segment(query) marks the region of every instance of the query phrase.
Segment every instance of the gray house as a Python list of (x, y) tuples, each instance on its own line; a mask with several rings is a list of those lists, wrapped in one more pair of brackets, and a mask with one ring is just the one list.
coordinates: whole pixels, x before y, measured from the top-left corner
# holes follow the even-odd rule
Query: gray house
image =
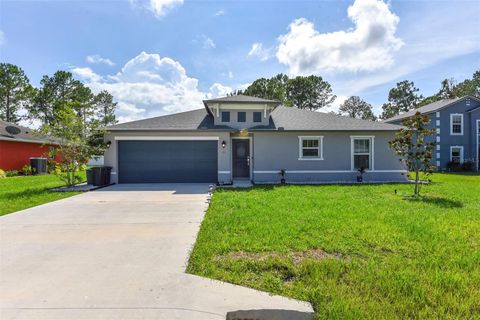
[(468, 161), (474, 162), (477, 170), (479, 170), (480, 146), (480, 99), (469, 96), (458, 98), (441, 100), (408, 112), (391, 118), (384, 121), (385, 123), (400, 124), (403, 119), (413, 115), (418, 111), (429, 116), (431, 121), (429, 126), (436, 129), (436, 147), (435, 162), (439, 170), (445, 170), (450, 161), (461, 163)]
[(225, 185), (236, 179), (244, 179), (259, 183), (278, 183), (281, 178), (280, 171), (285, 170), (286, 183), (323, 182), (349, 182), (356, 181), (358, 167), (366, 168), (364, 181), (405, 181), (405, 169), (396, 156), (388, 147), (388, 141), (392, 139), (399, 126), (386, 123), (374, 122), (281, 106), (277, 101), (239, 95), (203, 101), (206, 108), (110, 126), (104, 138), (111, 143), (105, 154), (105, 165), (112, 166), (112, 179), (116, 183), (188, 182), (218, 182)]

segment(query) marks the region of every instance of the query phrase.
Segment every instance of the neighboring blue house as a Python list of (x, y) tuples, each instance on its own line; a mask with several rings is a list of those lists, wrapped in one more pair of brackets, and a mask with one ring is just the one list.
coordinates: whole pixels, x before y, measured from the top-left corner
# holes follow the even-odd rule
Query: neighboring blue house
[(466, 96), (459, 98), (441, 100), (397, 116), (388, 119), (383, 122), (394, 124), (400, 124), (403, 119), (413, 115), (418, 111), (429, 116), (431, 121), (431, 127), (436, 129), (436, 147), (435, 162), (439, 170), (445, 170), (447, 167), (447, 163), (451, 161), (459, 163), (463, 163), (466, 161), (474, 161), (476, 170), (480, 169), (479, 159), (480, 157), (480, 99), (470, 96)]

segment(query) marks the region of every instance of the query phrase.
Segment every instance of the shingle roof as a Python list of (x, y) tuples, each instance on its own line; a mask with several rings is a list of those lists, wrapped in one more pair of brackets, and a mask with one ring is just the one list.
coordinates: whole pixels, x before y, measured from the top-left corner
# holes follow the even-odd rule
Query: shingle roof
[(396, 116), (390, 118), (382, 121), (388, 123), (404, 119), (413, 116), (417, 112), (424, 114), (426, 114), (437, 111), (446, 107), (452, 104), (467, 98), (478, 100), (477, 98), (468, 96), (458, 98), (450, 99), (445, 99), (434, 102), (421, 107)]
[(145, 119), (109, 126), (105, 129), (110, 130), (207, 130), (205, 129), (214, 130), (231, 130), (231, 128), (226, 126), (215, 126), (214, 123), (213, 117), (207, 113), (205, 109), (196, 110), (184, 112), (168, 115)]
[(230, 96), (205, 100), (202, 102), (207, 103), (267, 103), (280, 104), (280, 102), (276, 100), (265, 99), (251, 96), (241, 95), (233, 95), (235, 96)]
[[(23, 142), (38, 143), (42, 144), (45, 143), (53, 144), (57, 144), (56, 140), (47, 136), (34, 133), (34, 130), (26, 127), (20, 126), (16, 124), (7, 122), (0, 119), (0, 140), (9, 141)], [(21, 130), (19, 134), (13, 135), (7, 132), (5, 128), (9, 126), (14, 126)]]
[(258, 130), (278, 130), (282, 128), (287, 131), (368, 131), (395, 131), (401, 128), (401, 126), (366, 120), (357, 119), (328, 113), (309, 111), (292, 107), (278, 106), (271, 114), (270, 122), (268, 126), (259, 126), (249, 129), (253, 131)]
[[(253, 131), (276, 130), (280, 128), (284, 130), (298, 131), (302, 130), (309, 131), (393, 131), (398, 130), (400, 126), (385, 123), (362, 120), (331, 114), (298, 109), (289, 107), (279, 106), (271, 113), (270, 124), (267, 126), (259, 126), (249, 129)], [(126, 130), (179, 130), (208, 130), (237, 131), (227, 126), (215, 126), (212, 116), (203, 109), (196, 110), (185, 112), (119, 124), (107, 127), (107, 130), (115, 131)]]

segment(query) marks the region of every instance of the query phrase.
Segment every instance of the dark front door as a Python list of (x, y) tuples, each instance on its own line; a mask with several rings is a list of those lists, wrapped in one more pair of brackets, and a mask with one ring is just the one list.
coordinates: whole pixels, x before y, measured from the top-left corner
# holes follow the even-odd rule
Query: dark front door
[(218, 141), (118, 141), (118, 153), (119, 183), (149, 183), (194, 182), (216, 182), (218, 179), (217, 163)]
[(249, 139), (233, 139), (232, 147), (233, 155), (232, 160), (233, 158), (233, 178), (249, 178), (250, 166), (250, 156)]

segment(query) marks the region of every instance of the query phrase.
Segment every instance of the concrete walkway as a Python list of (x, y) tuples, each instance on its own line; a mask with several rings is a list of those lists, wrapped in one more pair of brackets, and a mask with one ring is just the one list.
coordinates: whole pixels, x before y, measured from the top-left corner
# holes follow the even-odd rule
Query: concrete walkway
[(187, 261), (207, 205), (208, 185), (201, 184), (151, 185), (117, 185), (7, 215), (0, 218), (0, 319), (225, 319), (227, 312), (242, 309), (285, 309), (312, 312), (309, 304), (221, 282), (190, 275), (184, 273)]

